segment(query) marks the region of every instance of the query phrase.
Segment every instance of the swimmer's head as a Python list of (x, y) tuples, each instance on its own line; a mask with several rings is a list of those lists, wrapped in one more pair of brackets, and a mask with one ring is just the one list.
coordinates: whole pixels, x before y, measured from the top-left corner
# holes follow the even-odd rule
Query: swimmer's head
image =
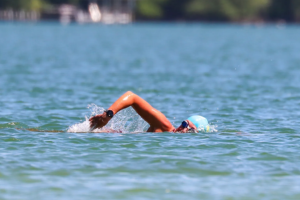
[(180, 132), (184, 133), (189, 132), (198, 132), (202, 131), (207, 132), (209, 131), (209, 125), (207, 119), (201, 116), (197, 115), (193, 115), (186, 120), (182, 122), (180, 126), (176, 129), (176, 132)]

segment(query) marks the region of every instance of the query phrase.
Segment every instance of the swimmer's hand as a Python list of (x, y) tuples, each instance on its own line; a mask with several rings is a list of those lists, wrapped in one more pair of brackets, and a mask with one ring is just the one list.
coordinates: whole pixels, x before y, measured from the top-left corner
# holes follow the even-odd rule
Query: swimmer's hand
[(90, 123), (90, 131), (92, 131), (97, 128), (101, 128), (107, 124), (111, 118), (109, 116), (108, 118), (105, 112), (99, 115), (94, 116), (89, 119)]

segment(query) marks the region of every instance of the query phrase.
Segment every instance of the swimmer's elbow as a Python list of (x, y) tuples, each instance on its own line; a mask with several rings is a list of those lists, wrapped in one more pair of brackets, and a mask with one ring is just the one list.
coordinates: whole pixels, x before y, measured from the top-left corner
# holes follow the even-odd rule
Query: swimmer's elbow
[(130, 91), (126, 91), (128, 92), (125, 92), (125, 94), (134, 94), (134, 93)]
[(127, 91), (127, 92), (123, 94), (123, 98), (124, 96), (123, 100), (128, 100), (135, 101), (135, 100), (137, 96), (137, 95), (130, 91)]
[(135, 95), (132, 91), (128, 91), (124, 94), (129, 95)]

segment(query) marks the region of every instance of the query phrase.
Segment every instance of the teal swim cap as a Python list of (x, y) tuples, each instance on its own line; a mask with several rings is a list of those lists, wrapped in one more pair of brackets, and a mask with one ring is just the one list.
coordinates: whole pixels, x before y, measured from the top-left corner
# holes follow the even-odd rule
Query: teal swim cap
[(199, 115), (194, 115), (188, 118), (188, 120), (192, 122), (197, 128), (198, 131), (202, 131), (209, 132), (210, 127), (209, 126), (207, 119)]

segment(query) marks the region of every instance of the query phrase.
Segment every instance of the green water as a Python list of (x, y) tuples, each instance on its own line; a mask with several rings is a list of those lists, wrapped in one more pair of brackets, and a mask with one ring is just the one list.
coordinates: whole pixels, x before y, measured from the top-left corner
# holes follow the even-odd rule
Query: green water
[[(298, 40), (300, 33), (300, 26), (259, 26), (196, 24), (137, 24), (125, 26), (78, 25), (63, 26), (55, 23), (23, 24), (0, 22), (0, 199), (190, 199), (254, 199), (300, 199), (300, 134), (299, 130), (300, 82), (300, 48)], [(148, 126), (130, 108), (118, 114), (108, 126), (120, 129), (125, 133), (89, 133), (86, 118), (108, 107), (122, 94), (129, 90), (135, 92), (163, 113), (176, 127), (183, 120), (194, 114), (199, 114), (207, 118), (212, 128), (212, 132), (195, 134), (155, 133), (144, 133)]]

